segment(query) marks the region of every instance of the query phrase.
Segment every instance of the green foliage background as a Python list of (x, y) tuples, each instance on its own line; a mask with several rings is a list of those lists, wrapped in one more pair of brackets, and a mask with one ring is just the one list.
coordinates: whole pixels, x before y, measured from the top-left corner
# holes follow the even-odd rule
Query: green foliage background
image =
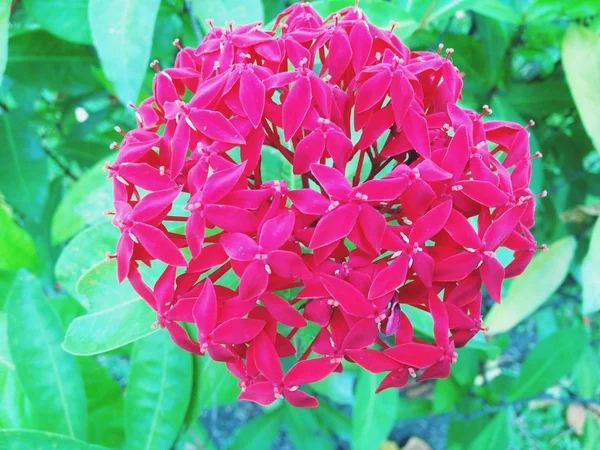
[[(493, 118), (537, 123), (531, 130), (532, 152), (541, 151), (545, 157), (535, 160), (533, 192), (548, 191), (549, 197), (539, 201), (535, 238), (549, 244), (550, 252), (540, 252), (522, 277), (506, 285), (502, 306), (486, 303), (488, 336), (481, 335), (461, 351), (449, 379), (373, 395), (379, 377), (350, 368), (314, 386), (322, 406), (315, 410), (297, 410), (278, 402), (266, 409), (235, 403), (237, 382), (222, 366), (178, 350), (164, 332), (149, 328), (156, 318), (130, 288), (116, 283), (114, 264), (105, 262), (105, 252), (113, 252), (118, 233), (101, 213), (111, 207), (111, 188), (101, 167), (113, 157), (108, 145), (118, 137), (112, 127), (133, 128), (133, 112), (124, 106), (151, 94), (150, 60), (157, 58), (163, 67), (171, 66), (176, 50), (170, 43), (178, 36), (184, 45), (195, 46), (205, 27), (204, 19), (269, 22), (287, 5), (285, 0), (0, 0), (0, 449), (98, 449), (103, 448), (184, 449), (349, 448), (361, 450), (378, 449), (386, 439), (401, 445), (411, 436), (419, 435), (434, 448), (465, 449), (551, 448), (600, 449), (599, 358), (600, 326), (600, 4), (599, 0), (360, 0), (360, 5), (375, 24), (386, 26), (391, 18), (399, 23), (395, 30), (413, 49), (432, 50), (441, 42), (455, 49), (452, 60), (465, 75), (464, 105), (476, 109), (487, 103), (494, 111)], [(353, 0), (320, 0), (313, 5), (325, 14), (351, 4)], [(415, 319), (416, 329), (425, 336), (431, 335), (431, 322)], [(282, 179), (290, 174), (276, 164), (262, 171)]]

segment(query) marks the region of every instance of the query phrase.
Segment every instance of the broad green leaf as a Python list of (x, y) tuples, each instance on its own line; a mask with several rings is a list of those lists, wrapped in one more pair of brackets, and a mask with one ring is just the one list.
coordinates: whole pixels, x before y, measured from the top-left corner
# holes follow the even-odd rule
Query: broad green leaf
[(315, 412), (323, 426), (327, 428), (330, 433), (343, 439), (348, 440), (351, 438), (352, 430), (351, 418), (338, 407), (333, 406), (327, 401), (321, 398), (319, 408), (315, 408)]
[(246, 0), (242, 2), (237, 0), (225, 0), (213, 1), (193, 0), (192, 2), (194, 15), (198, 18), (202, 27), (206, 31), (211, 28), (206, 22), (207, 19), (213, 19), (215, 26), (224, 27), (228, 21), (234, 21), (236, 25), (242, 25), (265, 20), (264, 8), (261, 0)]
[(7, 370), (3, 373), (4, 368), (0, 367), (0, 429), (7, 428), (26, 428), (30, 426), (30, 419), (28, 415), (29, 407), (27, 403), (27, 399), (21, 383), (15, 370)]
[(18, 429), (8, 429), (4, 430), (0, 430), (0, 447), (4, 450), (25, 450), (23, 449), (34, 450), (56, 449), (65, 450), (108, 450), (107, 448), (87, 443), (81, 440), (64, 435), (41, 431)]
[[(163, 6), (159, 10), (156, 21), (155, 29), (160, 31), (160, 33), (155, 33), (153, 39), (151, 55), (166, 65), (172, 65), (175, 59), (175, 56), (178, 50), (173, 44), (174, 39), (181, 38), (182, 29), (183, 25), (182, 20), (178, 14), (174, 13), (172, 7), (167, 7), (163, 1)], [(186, 42), (182, 45), (188, 45)]]
[[(466, 420), (451, 420), (448, 427), (447, 442), (447, 450), (467, 450), (477, 437), (485, 428), (490, 422), (490, 414), (476, 417), (477, 418)], [(487, 450), (486, 446), (482, 447)]]
[(476, 3), (475, 0), (441, 0), (434, 3), (433, 2), (429, 2), (431, 10), (430, 13), (425, 15), (422, 19), (422, 24), (429, 24), (436, 21), (441, 21), (447, 19), (460, 10), (469, 9), (472, 5)]
[(582, 311), (584, 315), (591, 315), (600, 309), (600, 278), (599, 274), (600, 262), (600, 218), (597, 219), (593, 228), (589, 248), (581, 266), (581, 282), (583, 289), (583, 300)]
[(189, 402), (192, 384), (192, 355), (182, 350), (173, 343), (168, 332), (164, 330), (137, 342), (134, 346), (132, 354), (132, 364), (125, 397), (125, 423), (125, 448), (129, 450), (138, 449), (150, 450), (171, 448), (180, 431)]
[(484, 51), (484, 55), (486, 71), (485, 77), (491, 84), (496, 85), (499, 80), (503, 78), (505, 68), (505, 58), (510, 42), (510, 38), (509, 33), (505, 24), (487, 16), (481, 15), (476, 16), (476, 24), (478, 32), (478, 37), (481, 41)]
[(399, 412), (397, 418), (399, 420), (408, 420), (429, 415), (432, 413), (433, 409), (432, 401), (424, 398), (408, 398), (400, 397), (398, 400), (399, 406), (398, 408)]
[(85, 393), (80, 371), (74, 357), (64, 352), (60, 345), (63, 334), (60, 319), (44, 295), (40, 282), (30, 274), (21, 272), (15, 282), (8, 301), (7, 309), (8, 343), (15, 367), (31, 405), (35, 423), (39, 429), (66, 434), (71, 437), (85, 438), (87, 434), (87, 421)]
[(354, 396), (353, 392), (355, 377), (350, 371), (345, 371), (340, 373), (333, 373), (321, 381), (311, 384), (311, 388), (321, 395), (326, 396), (337, 403), (347, 405), (352, 405), (354, 402)]
[(179, 437), (175, 446), (175, 450), (189, 450), (193, 449), (212, 450), (218, 450), (205, 427), (199, 421), (195, 420), (190, 427), (186, 427), (187, 431)]
[[(66, 291), (73, 295), (77, 294), (76, 287), (77, 283), (83, 274), (89, 270), (94, 266), (104, 261), (106, 257), (106, 252), (114, 252), (116, 247), (116, 243), (120, 235), (120, 231), (110, 223), (105, 222), (90, 227), (84, 230), (69, 242), (62, 252), (56, 264), (55, 271), (57, 280)], [(87, 306), (87, 300), (80, 296), (76, 297)], [(113, 272), (113, 279), (115, 275)]]
[(352, 433), (351, 448), (355, 450), (377, 450), (383, 441), (389, 436), (398, 415), (398, 392), (394, 389), (388, 389), (376, 395), (375, 391), (384, 376), (363, 371), (359, 375), (356, 387), (356, 398), (352, 416), (353, 429)]
[(457, 350), (458, 357), (455, 364), (453, 364), (451, 375), (453, 380), (454, 380), (460, 385), (466, 388), (471, 387), (475, 378), (478, 374), (480, 370), (479, 365), (481, 358), (481, 352), (471, 348), (461, 348)]
[(91, 44), (91, 37), (90, 30), (87, 18), (88, 0), (23, 0), (27, 13), (32, 17), (45, 29), (56, 36), (60, 38), (71, 42), (83, 44)]
[(323, 450), (334, 449), (334, 444), (331, 436), (324, 430), (314, 409), (296, 408), (287, 404), (284, 408), (285, 416), (285, 422), (288, 436), (295, 450)]
[(10, 11), (11, 3), (7, 1), (2, 1), (4, 2), (0, 2), (0, 85), (2, 85), (3, 76), (7, 61), (8, 53), (8, 32)]
[(135, 341), (157, 331), (151, 326), (156, 320), (156, 313), (139, 297), (128, 283), (118, 284), (116, 278), (116, 262), (112, 260), (96, 265), (82, 276), (77, 286), (78, 293), (86, 298), (90, 305), (89, 314), (76, 318), (69, 326), (64, 339), (63, 348), (70, 353), (77, 355), (93, 355), (109, 351)]
[(99, 86), (92, 70), (97, 61), (93, 51), (90, 47), (73, 44), (59, 39), (44, 31), (34, 31), (12, 37), (9, 42), (9, 58), (6, 70), (7, 75), (30, 86), (50, 89), (58, 92), (81, 93), (88, 92)]
[(523, 18), (510, 6), (499, 0), (488, 0), (486, 1), (473, 4), (470, 8), (473, 11), (481, 15), (500, 21), (515, 24), (521, 23)]
[[(129, 282), (118, 283), (116, 275), (116, 261), (112, 259), (109, 261), (103, 261), (95, 265), (80, 278), (76, 286), (77, 293), (84, 297), (89, 303), (89, 313), (101, 312), (110, 307), (116, 306), (133, 299), (137, 299), (139, 296)], [(141, 275), (151, 287), (165, 268), (164, 264), (158, 263), (151, 268), (145, 267), (139, 267)]]
[(461, 395), (461, 390), (457, 383), (451, 378), (437, 380), (434, 386), (433, 411), (436, 414), (448, 411), (454, 407)]
[(0, 203), (0, 270), (16, 270), (20, 268), (25, 268), (35, 270), (39, 264), (34, 243), (30, 235), (16, 224), (6, 208)]
[(484, 448), (487, 450), (504, 450), (510, 448), (511, 432), (510, 415), (510, 411), (508, 408), (500, 411), (490, 420), (469, 447), (470, 450), (479, 450)]
[(105, 367), (101, 365), (92, 357), (79, 357), (78, 363), (82, 371), (87, 401), (88, 421), (88, 441), (101, 445), (114, 448), (121, 448), (124, 441), (123, 410), (123, 392), (121, 387)]
[(12, 360), (8, 346), (7, 321), (5, 312), (0, 312), (0, 428), (16, 428), (27, 427), (29, 422), (26, 411), (26, 398), (19, 380), (18, 379), (15, 366)]
[(16, 274), (15, 272), (10, 272), (0, 271), (0, 310), (4, 310), (4, 306), (5, 306), (8, 295), (10, 291), (15, 278)]
[(258, 450), (271, 449), (279, 433), (282, 419), (282, 408), (275, 411), (264, 413), (258, 417), (247, 422), (236, 434), (232, 443), (229, 447), (229, 450)]
[(509, 400), (516, 400), (531, 397), (539, 394), (558, 382), (562, 377), (568, 375), (578, 361), (587, 346), (588, 336), (583, 328), (576, 328), (562, 330), (551, 336), (539, 342), (527, 356), (521, 368), (520, 373), (509, 396)]
[(107, 79), (113, 83), (118, 98), (124, 104), (131, 102), (137, 104), (139, 94), (148, 66), (156, 18), (160, 4), (160, 0), (89, 0), (89, 18), (93, 43), (98, 53), (104, 73)]
[(573, 101), (569, 91), (568, 87), (563, 80), (544, 80), (546, 81), (527, 83), (513, 83), (508, 86), (506, 93), (505, 99), (512, 108), (523, 117), (528, 118), (536, 118), (548, 116), (553, 113), (562, 111), (573, 107)]
[(597, 350), (596, 350), (590, 346), (588, 346), (577, 362), (573, 371), (573, 386), (579, 397), (586, 399), (592, 399), (597, 397), (598, 389), (600, 385), (600, 362), (598, 359)]
[(587, 411), (584, 427), (583, 446), (583, 450), (597, 450), (600, 443), (600, 424), (599, 424), (596, 416), (591, 411)]
[(231, 403), (235, 402), (240, 392), (238, 385), (238, 379), (231, 374), (223, 364), (214, 361), (208, 358), (200, 358), (200, 369), (196, 376), (196, 380), (199, 384), (199, 388), (197, 392), (197, 413), (199, 413), (200, 408), (204, 407), (209, 408)]
[(92, 167), (78, 180), (71, 186), (67, 194), (62, 200), (55, 212), (52, 219), (51, 230), (52, 243), (57, 244), (62, 243), (77, 234), (85, 225), (97, 223), (102, 220), (108, 222), (107, 218), (103, 216), (103, 212), (112, 208), (112, 185), (106, 178), (106, 174), (103, 170), (104, 162), (101, 161)]
[(36, 221), (41, 217), (44, 203), (47, 195), (47, 165), (46, 158), (37, 135), (28, 128), (30, 117), (19, 110), (8, 112), (0, 113), (0, 190), (15, 209), (32, 221)]
[(534, 0), (529, 6), (527, 10), (527, 22), (539, 22), (546, 23), (553, 20), (557, 17), (574, 18), (582, 18), (592, 16), (600, 12), (600, 4), (595, 0)]
[[(505, 332), (511, 329), (543, 305), (560, 286), (568, 274), (570, 264), (575, 252), (577, 242), (573, 236), (567, 236), (549, 246), (549, 251), (538, 253), (524, 272), (512, 282), (501, 304), (495, 304), (486, 316), (483, 325), (490, 328), (489, 333), (493, 335)], [(545, 280), (541, 284), (540, 280)]]
[(567, 31), (562, 46), (562, 61), (567, 81), (576, 104), (582, 121), (596, 149), (600, 153), (600, 36), (581, 26), (572, 25)]

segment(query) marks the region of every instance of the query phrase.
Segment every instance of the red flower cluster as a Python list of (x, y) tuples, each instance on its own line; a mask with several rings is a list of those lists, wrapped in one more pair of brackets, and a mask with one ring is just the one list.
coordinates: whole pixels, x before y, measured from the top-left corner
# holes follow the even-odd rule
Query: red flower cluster
[[(124, 135), (116, 161), (107, 167), (114, 182), (115, 224), (122, 232), (116, 253), (119, 281), (127, 280), (158, 314), (158, 325), (167, 329), (176, 343), (188, 351), (222, 361), (240, 381), (241, 398), (267, 405), (280, 396), (300, 407), (317, 406), (316, 399), (298, 388), (342, 369), (341, 361), (355, 362), (371, 372), (389, 372), (377, 390), (405, 386), (410, 376), (426, 379), (447, 377), (456, 358), (455, 348), (463, 346), (481, 329), (481, 284), (495, 301), (500, 301), (502, 280), (522, 273), (538, 246), (528, 230), (534, 223), (534, 196), (529, 189), (531, 163), (527, 127), (512, 123), (481, 120), (492, 111), (486, 106), (481, 114), (458, 107), (463, 81), (449, 58), (452, 52), (412, 52), (390, 31), (372, 25), (358, 7), (349, 7), (323, 20), (307, 2), (291, 6), (276, 18), (274, 31), (262, 31), (259, 24), (212, 29), (197, 48), (180, 48), (174, 68), (161, 70), (155, 62), (154, 94), (136, 109), (138, 128)], [(301, 188), (293, 189), (283, 180), (262, 180), (266, 146), (276, 149), (290, 165)], [(432, 314), (434, 343), (415, 337), (405, 304)], [(167, 266), (153, 287), (142, 279), (139, 263), (149, 265), (157, 259)], [(500, 245), (514, 251), (514, 260), (504, 268), (494, 255)], [(236, 289), (220, 285), (219, 280), (231, 270), (240, 280)], [(198, 337), (191, 337), (181, 323), (195, 324)]]

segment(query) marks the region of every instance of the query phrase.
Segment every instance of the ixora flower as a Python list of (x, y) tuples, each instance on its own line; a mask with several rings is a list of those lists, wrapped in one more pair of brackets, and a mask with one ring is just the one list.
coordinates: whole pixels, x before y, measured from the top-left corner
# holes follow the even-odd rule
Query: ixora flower
[[(448, 378), (459, 349), (481, 330), (482, 286), (493, 300), (500, 303), (503, 279), (521, 274), (539, 247), (529, 231), (534, 222), (535, 195), (529, 190), (531, 159), (527, 126), (483, 119), (493, 112), (485, 105), (481, 114), (458, 106), (464, 81), (450, 59), (452, 51), (412, 52), (392, 31), (375, 27), (358, 7), (349, 7), (324, 19), (306, 2), (290, 6), (276, 18), (274, 30), (262, 30), (259, 23), (225, 28), (212, 27), (197, 48), (180, 48), (174, 67), (161, 70), (156, 62), (153, 95), (136, 108), (137, 128), (124, 134), (115, 163), (106, 165), (114, 185), (114, 223), (122, 232), (116, 255), (119, 281), (127, 280), (157, 314), (157, 325), (167, 330), (180, 348), (224, 363), (239, 380), (241, 398), (267, 405), (281, 397), (299, 408), (318, 405), (304, 387), (343, 369), (343, 363), (356, 363), (368, 371), (387, 373), (378, 390), (404, 386), (412, 379)], [(432, 316), (430, 335), (415, 335), (411, 321), (417, 309)], [(164, 273), (156, 281), (144, 279), (139, 264), (164, 266)], [(266, 169), (284, 166), (293, 179), (265, 179)], [(501, 246), (514, 252), (513, 260), (505, 268), (495, 254)]]

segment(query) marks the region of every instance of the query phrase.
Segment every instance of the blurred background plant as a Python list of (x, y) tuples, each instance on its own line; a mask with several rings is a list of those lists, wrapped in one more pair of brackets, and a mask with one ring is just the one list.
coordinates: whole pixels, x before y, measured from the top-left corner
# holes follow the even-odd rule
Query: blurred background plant
[[(220, 365), (178, 350), (165, 332), (149, 328), (156, 317), (126, 284), (117, 285), (114, 264), (105, 262), (105, 253), (114, 251), (118, 232), (101, 212), (111, 207), (111, 186), (101, 168), (114, 157), (108, 145), (117, 137), (112, 127), (134, 128), (134, 112), (125, 106), (151, 94), (150, 59), (158, 59), (163, 67), (171, 66), (177, 49), (170, 44), (178, 37), (184, 46), (196, 46), (206, 29), (205, 18), (213, 18), (216, 24), (270, 21), (289, 3), (283, 0), (20, 0), (0, 2), (0, 444), (1, 449), (45, 448), (244, 449), (288, 448), (417, 449), (600, 448), (600, 219), (600, 2), (596, 0), (361, 0), (360, 5), (374, 23), (385, 27), (391, 18), (398, 23), (394, 31), (413, 49), (432, 50), (441, 42), (455, 50), (451, 58), (465, 76), (464, 105), (478, 110), (485, 103), (495, 110), (492, 118), (537, 123), (531, 130), (532, 152), (542, 151), (544, 157), (535, 160), (532, 191), (548, 190), (548, 198), (539, 201), (535, 237), (549, 246), (550, 252), (540, 252), (522, 277), (505, 285), (503, 306), (486, 301), (488, 333), (461, 350), (450, 378), (373, 395), (379, 376), (349, 369), (313, 386), (322, 406), (314, 410), (298, 410), (278, 402), (267, 408), (236, 402), (237, 381)], [(313, 4), (324, 16), (350, 4), (352, 0), (320, 0)], [(275, 161), (262, 169), (267, 180), (292, 176)], [(416, 325), (423, 334), (431, 333), (430, 322)]]

